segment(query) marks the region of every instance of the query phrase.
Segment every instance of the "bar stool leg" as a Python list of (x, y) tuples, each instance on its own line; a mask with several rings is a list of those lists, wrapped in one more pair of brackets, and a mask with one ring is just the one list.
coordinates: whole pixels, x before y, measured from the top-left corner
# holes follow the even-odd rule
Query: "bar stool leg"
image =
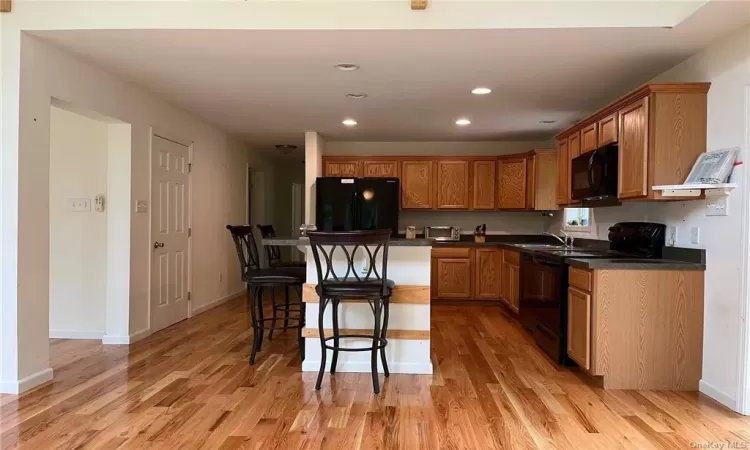
[(260, 329), (257, 314), (257, 303), (259, 287), (248, 284), (247, 293), (248, 295), (249, 307), (251, 314), (251, 325), (253, 328), (253, 339), (250, 358), (249, 359), (249, 364), (254, 366), (256, 353), (260, 347), (259, 343), (262, 338), (260, 334)]
[[(383, 323), (381, 333), (381, 339), (386, 339), (389, 317), (389, 298), (383, 299), (384, 311)], [(389, 377), (390, 374), (386, 358), (385, 345), (380, 349), (380, 353), (385, 377)]]
[(380, 393), (377, 364), (378, 360), (378, 346), (380, 342), (380, 326), (381, 310), (382, 306), (380, 300), (373, 300), (374, 312), (374, 319), (373, 340), (371, 354), (371, 366), (373, 386), (373, 390), (376, 395)]
[(326, 363), (326, 358), (327, 350), (325, 346), (324, 321), (323, 320), (327, 299), (321, 296), (319, 303), (318, 325), (321, 348), (321, 362), (319, 372), (316, 383), (315, 389), (320, 391)]
[(334, 343), (334, 350), (332, 350), (332, 361), (330, 369), (330, 373), (334, 374), (336, 370), (339, 350), (338, 349), (340, 341), (339, 336), (339, 325), (338, 321), (339, 315), (339, 307), (340, 299), (336, 298), (332, 300), (332, 315)]
[(272, 303), (272, 309), (271, 307), (272, 314), (271, 319), (272, 317), (271, 325), (269, 333), (269, 341), (272, 341), (273, 333), (276, 328), (276, 317), (277, 313), (276, 310), (277, 306), (276, 301), (276, 287), (272, 285), (271, 289), (272, 297), (271, 295)]
[(288, 327), (290, 310), (289, 286), (284, 286), (284, 320), (283, 331), (287, 331)]

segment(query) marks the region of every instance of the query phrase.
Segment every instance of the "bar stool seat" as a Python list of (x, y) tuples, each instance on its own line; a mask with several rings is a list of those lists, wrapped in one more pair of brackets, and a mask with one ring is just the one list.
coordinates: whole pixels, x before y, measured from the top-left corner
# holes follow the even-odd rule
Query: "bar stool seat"
[(395, 286), (395, 281), (388, 279), (385, 280), (385, 288), (383, 288), (383, 284), (381, 280), (369, 279), (371, 280), (358, 280), (355, 278), (351, 277), (346, 279), (336, 280), (326, 280), (319, 283), (316, 287), (316, 292), (319, 296), (326, 297), (361, 298), (376, 297), (383, 296), (390, 297)]
[(270, 269), (252, 269), (245, 272), (243, 278), (246, 282), (251, 283), (287, 284), (300, 284), (300, 281), (304, 282), (306, 271), (305, 269), (287, 268), (280, 270), (277, 268), (272, 268)]

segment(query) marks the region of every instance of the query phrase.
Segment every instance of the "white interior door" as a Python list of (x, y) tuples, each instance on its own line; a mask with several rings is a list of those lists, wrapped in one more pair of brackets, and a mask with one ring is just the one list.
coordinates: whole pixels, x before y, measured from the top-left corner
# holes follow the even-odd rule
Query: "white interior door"
[(188, 317), (189, 279), (188, 257), (189, 245), (189, 147), (154, 135), (152, 139), (152, 232), (151, 303), (151, 328), (152, 332), (165, 328)]

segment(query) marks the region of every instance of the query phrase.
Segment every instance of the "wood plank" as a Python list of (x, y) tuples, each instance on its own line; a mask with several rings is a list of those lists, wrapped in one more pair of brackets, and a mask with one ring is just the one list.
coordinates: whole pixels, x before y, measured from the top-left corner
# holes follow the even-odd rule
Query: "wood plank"
[[(404, 285), (398, 285), (393, 289), (393, 294), (390, 300), (390, 304), (430, 304), (430, 286)], [(316, 285), (308, 283), (303, 285), (303, 302), (308, 303), (319, 303), (319, 297), (315, 290)], [(356, 299), (342, 299), (342, 302), (361, 303), (366, 303), (366, 300)]]
[[(430, 330), (393, 330), (389, 329), (386, 334), (387, 339), (427, 340), (430, 339)], [(348, 329), (340, 328), (340, 334), (350, 334), (371, 335), (374, 329)], [(304, 328), (302, 331), (302, 336), (308, 338), (316, 338), (321, 337), (318, 328)], [(326, 328), (324, 331), (325, 336), (328, 337), (333, 336), (333, 329)]]
[(11, 12), (12, 8), (12, 0), (0, 0), (0, 12)]

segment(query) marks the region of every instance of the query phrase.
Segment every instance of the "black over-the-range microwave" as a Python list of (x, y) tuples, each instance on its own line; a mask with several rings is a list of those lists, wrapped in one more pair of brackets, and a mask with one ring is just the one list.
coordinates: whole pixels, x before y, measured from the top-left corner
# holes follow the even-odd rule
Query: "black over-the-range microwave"
[(596, 150), (590, 151), (573, 159), (571, 163), (571, 198), (582, 202), (583, 206), (603, 206), (619, 204), (617, 195), (618, 183), (618, 144), (610, 144)]

